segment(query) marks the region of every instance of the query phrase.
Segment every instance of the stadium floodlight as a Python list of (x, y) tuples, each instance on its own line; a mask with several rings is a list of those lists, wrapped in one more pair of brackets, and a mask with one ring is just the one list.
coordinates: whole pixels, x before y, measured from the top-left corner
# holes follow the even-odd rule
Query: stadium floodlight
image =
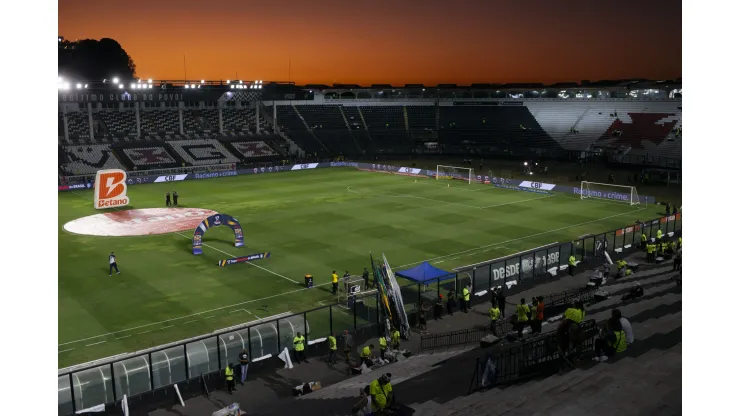
[(202, 84), (204, 84), (205, 81), (203, 79), (199, 82)]
[(124, 85), (123, 84), (119, 84), (119, 89), (123, 89), (124, 87)]
[(230, 85), (230, 88), (233, 89), (234, 89), (234, 85)]
[(198, 85), (197, 88), (200, 89), (201, 87), (201, 85)]
[(148, 84), (152, 84), (153, 82), (153, 81), (150, 77), (148, 80)]
[(130, 86), (130, 88), (134, 89), (136, 84), (135, 83), (131, 83)]
[(227, 80), (226, 83), (227, 85), (230, 84), (230, 80)]
[(524, 164), (524, 166), (527, 166), (528, 164), (529, 163), (525, 161)]
[[(641, 204), (640, 197), (635, 186), (628, 186), (582, 181), (581, 184), (580, 199), (598, 199), (611, 201), (617, 203), (627, 203), (633, 206)], [(646, 198), (644, 203), (647, 204)]]
[(189, 89), (190, 88), (189, 84), (185, 84), (184, 88)]
[(69, 82), (65, 82), (63, 86), (64, 91), (65, 90), (69, 90), (71, 87)]
[(465, 181), (469, 184), (473, 183), (474, 172), (472, 168), (467, 168), (450, 166), (442, 165), (437, 165), (437, 170), (435, 178), (438, 180), (441, 179), (456, 179)]
[(84, 88), (87, 89), (88, 88), (88, 84), (84, 84)]
[(263, 82), (263, 80), (259, 80), (259, 84), (262, 84)]
[(239, 84), (243, 84), (243, 81), (241, 80), (239, 80)]
[(258, 88), (261, 89), (262, 87), (262, 85), (259, 85)]
[(119, 79), (116, 77), (113, 78), (113, 83), (116, 84), (120, 83), (119, 82)]

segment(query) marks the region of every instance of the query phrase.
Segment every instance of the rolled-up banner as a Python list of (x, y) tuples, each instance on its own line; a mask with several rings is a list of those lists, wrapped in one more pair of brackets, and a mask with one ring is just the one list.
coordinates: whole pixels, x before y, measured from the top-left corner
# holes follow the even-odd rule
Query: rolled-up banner
[(269, 258), (270, 256), (270, 252), (265, 252), (263, 253), (251, 254), (251, 255), (222, 260), (219, 261), (218, 264), (221, 268), (229, 265), (257, 260)]

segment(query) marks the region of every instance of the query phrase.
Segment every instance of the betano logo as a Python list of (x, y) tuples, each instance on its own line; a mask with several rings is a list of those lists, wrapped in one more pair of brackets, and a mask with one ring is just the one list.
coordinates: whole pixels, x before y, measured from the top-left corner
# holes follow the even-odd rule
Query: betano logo
[(126, 194), (127, 190), (126, 177), (126, 171), (118, 169), (99, 170), (96, 175), (94, 205), (95, 209), (104, 209), (129, 205), (129, 199)]

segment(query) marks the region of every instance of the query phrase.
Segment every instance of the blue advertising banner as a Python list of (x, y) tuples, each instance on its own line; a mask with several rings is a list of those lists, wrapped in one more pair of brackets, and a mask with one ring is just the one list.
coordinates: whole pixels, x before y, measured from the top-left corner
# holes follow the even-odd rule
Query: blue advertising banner
[(260, 253), (228, 259), (218, 261), (218, 265), (221, 267), (226, 267), (224, 266), (235, 264), (257, 260), (265, 259), (270, 257), (270, 252), (266, 252), (264, 253)]
[(209, 228), (224, 225), (229, 226), (234, 231), (235, 243), (235, 247), (240, 247), (244, 246), (244, 238), (241, 226), (236, 219), (226, 214), (215, 214), (205, 219), (196, 229), (193, 236), (192, 243), (193, 254), (196, 255), (202, 254), (203, 236)]
[[(306, 170), (334, 167), (352, 167), (363, 170), (389, 173), (412, 176), (425, 176), (433, 178), (437, 175), (435, 170), (404, 167), (382, 164), (374, 164), (342, 161), (275, 166), (215, 172), (194, 173), (171, 175), (130, 177), (126, 180), (128, 185), (177, 181), (197, 179), (204, 179), (245, 175)], [(475, 180), (481, 183), (490, 184), (494, 187), (528, 192), (543, 193), (559, 192), (580, 195), (581, 191), (579, 187), (551, 184), (533, 181), (524, 181), (515, 179), (476, 175)], [(590, 191), (597, 197), (622, 201), (630, 201), (630, 195), (626, 193)], [(68, 191), (78, 189), (85, 189), (85, 184), (59, 186), (59, 191)], [(639, 196), (642, 203), (655, 203), (656, 199), (652, 196)], [(449, 174), (449, 176), (467, 180), (467, 176), (460, 174)]]

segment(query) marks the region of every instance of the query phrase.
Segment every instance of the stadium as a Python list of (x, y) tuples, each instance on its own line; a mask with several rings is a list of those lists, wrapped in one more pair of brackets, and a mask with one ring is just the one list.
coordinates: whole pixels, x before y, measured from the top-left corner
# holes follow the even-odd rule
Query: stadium
[[(421, 301), (432, 302), (451, 291), (463, 297), (463, 288), (470, 284), (476, 303), (488, 303), (490, 289), (504, 286), (512, 296), (569, 275), (569, 257), (576, 256), (579, 273), (599, 267), (605, 253), (616, 261), (640, 252), (640, 234), (680, 236), (682, 92), (680, 81), (619, 80), (576, 84), (307, 85), (257, 80), (117, 80), (107, 83), (60, 79), (58, 99), (59, 209), (59, 415), (97, 406), (116, 412), (122, 400), (161, 400), (177, 383), (185, 395), (196, 395), (219, 380), (227, 362), (244, 348), (249, 350), (255, 370), (271, 371), (278, 356), (299, 331), (307, 336), (309, 356), (324, 354), (326, 336), (352, 330), (358, 343), (378, 337), (390, 315), (408, 315), (413, 327)], [(127, 204), (102, 211), (95, 206), (98, 171), (125, 170)], [(395, 305), (388, 306), (384, 290), (367, 290), (360, 281), (364, 270), (393, 270), (400, 286)], [(406, 279), (400, 271), (422, 265), (447, 273), (433, 278)], [(355, 297), (344, 284), (333, 294), (331, 274), (335, 272), (361, 287)], [(216, 227), (205, 221), (217, 215), (232, 217), (238, 226)], [(111, 273), (105, 259), (114, 252), (121, 275)], [(420, 334), (409, 332), (409, 342), (418, 343)], [(209, 232), (193, 236), (201, 222)], [(164, 200), (178, 193), (177, 207)]]

